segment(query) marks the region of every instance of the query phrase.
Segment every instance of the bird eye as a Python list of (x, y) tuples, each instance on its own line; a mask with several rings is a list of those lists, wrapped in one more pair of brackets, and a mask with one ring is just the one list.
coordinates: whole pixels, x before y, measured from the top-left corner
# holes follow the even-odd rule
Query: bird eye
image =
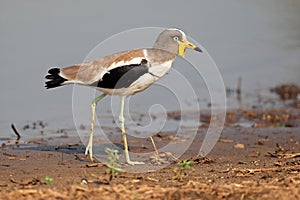
[(178, 42), (179, 38), (178, 36), (174, 36), (173, 38), (176, 42), (177, 40)]

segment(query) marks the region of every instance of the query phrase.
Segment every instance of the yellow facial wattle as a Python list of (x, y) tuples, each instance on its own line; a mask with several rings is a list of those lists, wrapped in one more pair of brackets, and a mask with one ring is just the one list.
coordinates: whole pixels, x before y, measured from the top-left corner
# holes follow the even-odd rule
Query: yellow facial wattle
[(182, 40), (181, 42), (180, 40), (179, 48), (178, 52), (180, 56), (185, 57), (185, 52), (186, 48), (192, 49), (199, 52), (202, 52), (202, 50), (198, 47), (190, 42), (186, 40)]

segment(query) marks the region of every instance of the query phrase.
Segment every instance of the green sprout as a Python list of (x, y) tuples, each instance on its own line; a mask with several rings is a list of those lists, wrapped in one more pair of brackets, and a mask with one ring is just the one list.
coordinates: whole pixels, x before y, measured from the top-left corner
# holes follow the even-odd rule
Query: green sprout
[(108, 174), (109, 174), (109, 181), (110, 181), (114, 178), (115, 178), (117, 173), (120, 172), (124, 172), (124, 170), (120, 168), (119, 167), (119, 163), (118, 165), (119, 159), (118, 150), (111, 149), (109, 148), (105, 148), (105, 152), (107, 153), (108, 160), (105, 164), (107, 168), (106, 167), (105, 173)]
[(49, 176), (45, 176), (45, 181), (46, 185), (52, 184), (53, 182), (53, 178), (52, 178)]
[(175, 175), (173, 178), (179, 180), (179, 181), (183, 181), (183, 179), (186, 175), (187, 177), (187, 170), (194, 170), (191, 166), (192, 163), (193, 165), (193, 161), (191, 160), (186, 160), (179, 162), (176, 164), (180, 167), (175, 167), (173, 170), (173, 171)]

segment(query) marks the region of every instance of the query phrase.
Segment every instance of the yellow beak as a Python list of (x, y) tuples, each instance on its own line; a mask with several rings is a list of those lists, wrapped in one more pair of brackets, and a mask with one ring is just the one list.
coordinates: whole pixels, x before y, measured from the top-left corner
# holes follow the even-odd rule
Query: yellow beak
[(179, 49), (179, 55), (183, 57), (185, 57), (185, 52), (186, 48), (187, 48), (200, 52), (202, 52), (202, 50), (198, 47), (190, 42), (186, 40), (182, 40), (181, 42), (180, 40)]

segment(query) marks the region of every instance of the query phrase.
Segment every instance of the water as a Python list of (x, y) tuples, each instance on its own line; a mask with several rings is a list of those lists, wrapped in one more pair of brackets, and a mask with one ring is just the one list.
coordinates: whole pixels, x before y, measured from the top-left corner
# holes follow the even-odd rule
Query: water
[[(222, 75), (226, 87), (235, 88), (238, 77), (242, 77), (242, 85), (244, 100), (253, 100), (258, 93), (266, 95), (269, 88), (281, 83), (292, 82), (299, 84), (300, 76), (300, 2), (292, 0), (243, 1), (231, 0), (225, 2), (213, 1), (200, 1), (186, 2), (184, 7), (182, 1), (154, 1), (129, 3), (124, 2), (117, 6), (115, 2), (105, 1), (79, 2), (71, 1), (51, 1), (47, 2), (27, 1), (1, 1), (0, 2), (0, 25), (1, 29), (0, 46), (0, 63), (1, 69), (0, 78), (1, 104), (0, 129), (1, 137), (11, 137), (10, 123), (15, 123), (20, 127), (27, 123), (38, 120), (44, 120), (55, 127), (74, 128), (72, 109), (72, 95), (73, 87), (69, 86), (49, 91), (44, 88), (44, 76), (49, 68), (55, 66), (65, 66), (82, 62), (93, 48), (99, 43), (112, 35), (125, 30), (140, 27), (177, 27), (182, 29), (205, 48), (215, 61)], [(164, 105), (166, 112), (177, 109), (177, 102), (164, 96), (166, 91), (156, 86), (131, 99), (130, 108), (131, 112), (147, 114), (147, 110), (154, 104)], [(201, 107), (205, 107), (210, 102), (209, 97), (204, 81), (195, 76), (191, 68), (185, 70), (181, 67), (187, 64), (181, 59), (177, 59), (173, 67), (190, 78), (190, 83), (200, 91), (197, 95)], [(111, 112), (109, 100), (105, 100), (99, 109), (107, 116)], [(184, 104), (191, 109), (197, 100), (186, 97)], [(89, 109), (91, 100), (87, 100), (80, 109)], [(112, 126), (112, 120), (101, 120)], [(171, 73), (164, 79), (173, 79)], [(233, 107), (235, 101), (229, 101)]]

